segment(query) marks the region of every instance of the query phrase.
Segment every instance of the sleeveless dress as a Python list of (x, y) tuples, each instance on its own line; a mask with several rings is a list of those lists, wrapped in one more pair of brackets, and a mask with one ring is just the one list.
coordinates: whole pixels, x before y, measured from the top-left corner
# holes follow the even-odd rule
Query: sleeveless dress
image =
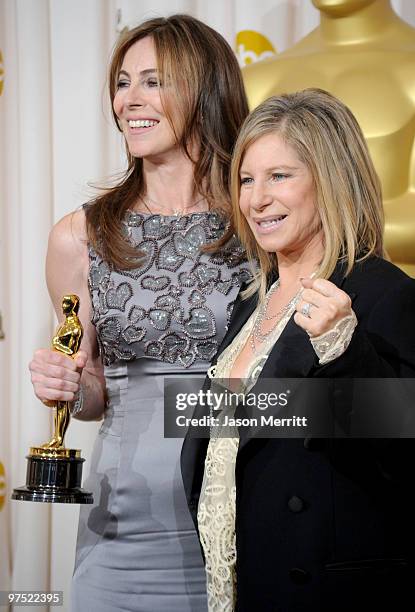
[(89, 476), (83, 486), (94, 493), (94, 505), (81, 507), (75, 568), (71, 598), (71, 611), (99, 610), (103, 612), (206, 612), (206, 579), (199, 543), (186, 502), (180, 471), (180, 453), (183, 440), (163, 438), (163, 384), (166, 377), (195, 375), (204, 376), (225, 332), (240, 284), (251, 276), (242, 249), (234, 238), (216, 254), (202, 253), (200, 247), (219, 238), (224, 232), (226, 222), (215, 212), (196, 213), (179, 217), (128, 212), (122, 225), (128, 238), (143, 254), (142, 264), (138, 269), (125, 271), (112, 270), (90, 246), (89, 251), (89, 286), (92, 303), (92, 321), (95, 326), (106, 377), (108, 401), (104, 419), (94, 446)]

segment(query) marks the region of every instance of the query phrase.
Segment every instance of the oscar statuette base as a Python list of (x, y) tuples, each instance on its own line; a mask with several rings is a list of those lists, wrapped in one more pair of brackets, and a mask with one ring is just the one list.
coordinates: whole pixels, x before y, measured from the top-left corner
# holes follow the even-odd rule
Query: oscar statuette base
[(57, 503), (93, 504), (93, 497), (91, 493), (81, 488), (83, 458), (80, 455), (80, 451), (75, 449), (59, 448), (31, 447), (27, 459), (26, 485), (13, 490), (12, 499), (26, 501)]

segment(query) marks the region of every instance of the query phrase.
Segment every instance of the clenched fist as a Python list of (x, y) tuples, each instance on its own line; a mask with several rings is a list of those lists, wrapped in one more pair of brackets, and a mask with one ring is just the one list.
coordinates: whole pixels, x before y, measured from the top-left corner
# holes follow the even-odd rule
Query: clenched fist
[(297, 311), (294, 316), (294, 321), (312, 337), (320, 336), (334, 328), (337, 323), (345, 317), (352, 314), (351, 301), (349, 295), (340, 289), (333, 283), (325, 279), (319, 278), (313, 279), (309, 278), (305, 278), (301, 281), (305, 289), (302, 294), (301, 299), (296, 306)]
[(75, 395), (79, 390), (82, 371), (87, 362), (87, 353), (80, 349), (73, 359), (63, 354), (51, 349), (40, 349), (35, 352), (32, 360), (29, 365), (31, 375), (31, 379), (36, 396), (47, 406), (52, 406), (55, 401), (66, 401), (70, 402), (74, 400)]

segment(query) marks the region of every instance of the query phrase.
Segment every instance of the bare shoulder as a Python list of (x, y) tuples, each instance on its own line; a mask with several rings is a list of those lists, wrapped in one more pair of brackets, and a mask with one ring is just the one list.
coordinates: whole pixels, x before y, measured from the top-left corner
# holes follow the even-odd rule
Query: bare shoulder
[(85, 213), (83, 209), (79, 209), (66, 215), (54, 225), (50, 233), (49, 240), (49, 249), (55, 252), (56, 255), (71, 256), (81, 256), (87, 249), (87, 237)]
[(81, 209), (67, 215), (57, 222), (50, 232), (46, 263), (46, 276), (49, 292), (55, 305), (59, 303), (62, 295), (68, 292), (73, 292), (85, 298), (87, 294), (87, 282), (89, 267), (88, 243), (86, 229), (85, 212)]

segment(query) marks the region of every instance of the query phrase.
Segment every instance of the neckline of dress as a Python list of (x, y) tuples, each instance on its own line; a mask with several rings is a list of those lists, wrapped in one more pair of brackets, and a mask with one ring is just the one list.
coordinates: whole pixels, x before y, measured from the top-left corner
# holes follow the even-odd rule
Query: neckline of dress
[(181, 215), (164, 215), (160, 213), (153, 213), (142, 211), (135, 211), (127, 208), (126, 214), (129, 216), (133, 216), (140, 215), (147, 218), (154, 217), (159, 217), (163, 219), (171, 219), (179, 221), (180, 219), (195, 216), (208, 216), (214, 214), (218, 214), (218, 212), (214, 210), (201, 211), (199, 212), (196, 211)]

